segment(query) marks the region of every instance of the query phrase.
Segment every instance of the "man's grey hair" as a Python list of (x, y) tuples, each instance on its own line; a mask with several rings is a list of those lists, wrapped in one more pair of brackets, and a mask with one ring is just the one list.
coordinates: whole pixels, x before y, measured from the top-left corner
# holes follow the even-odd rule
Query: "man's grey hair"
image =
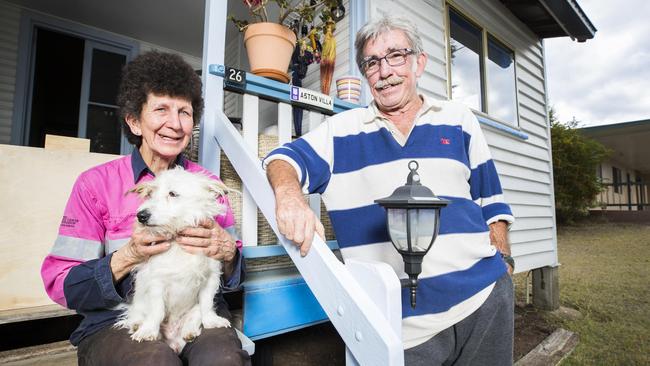
[(382, 34), (394, 30), (399, 30), (405, 33), (409, 46), (417, 55), (423, 52), (422, 42), (416, 25), (407, 19), (385, 15), (378, 19), (367, 23), (357, 32), (355, 43), (356, 63), (362, 73), (361, 65), (364, 61), (363, 49), (367, 42), (375, 39)]

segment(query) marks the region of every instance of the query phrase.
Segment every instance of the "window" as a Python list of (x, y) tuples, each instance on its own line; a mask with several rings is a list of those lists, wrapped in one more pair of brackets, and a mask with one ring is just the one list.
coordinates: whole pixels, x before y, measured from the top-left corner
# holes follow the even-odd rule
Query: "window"
[(451, 79), (451, 93), (452, 99), (459, 101), (476, 110), (482, 110), (482, 88), (481, 77), (482, 61), (481, 56), (483, 47), (481, 30), (450, 9), (449, 13), (450, 21)]
[(450, 59), (450, 72), (451, 98), (464, 104), (473, 109), (486, 113), (491, 117), (505, 123), (512, 125), (517, 125), (517, 92), (515, 80), (515, 56), (513, 51), (482, 28), (469, 20), (454, 9), (448, 8), (450, 35), (449, 39)]
[(614, 191), (616, 193), (621, 193), (622, 191), (621, 187), (622, 181), (622, 174), (621, 170), (615, 167), (612, 167), (612, 172)]
[(16, 87), (24, 89), (26, 93), (18, 93), (15, 99), (12, 129), (12, 144), (42, 147), (46, 133), (50, 134), (86, 138), (91, 139), (90, 152), (125, 154), (133, 149), (121, 132), (115, 101), (122, 67), (138, 52), (138, 43), (120, 36), (66, 21), (26, 11), (22, 16), (21, 22), (28, 25), (26, 31), (20, 33), (18, 49), (28, 50), (19, 54), (18, 64), (31, 66), (17, 69)]
[(599, 164), (597, 168), (597, 174), (598, 182), (602, 183), (603, 181), (603, 168), (602, 164)]
[(516, 124), (517, 118), (517, 107), (515, 77), (514, 60), (514, 52), (488, 34), (488, 54), (487, 71), (488, 101), (487, 112), (492, 116), (500, 120)]

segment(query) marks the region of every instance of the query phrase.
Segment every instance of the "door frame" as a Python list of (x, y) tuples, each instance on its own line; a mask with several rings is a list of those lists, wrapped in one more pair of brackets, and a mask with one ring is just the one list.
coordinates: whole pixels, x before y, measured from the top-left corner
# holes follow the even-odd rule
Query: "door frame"
[[(84, 45), (84, 56), (82, 74), (82, 83), (80, 91), (79, 115), (78, 124), (78, 137), (82, 138), (86, 138), (88, 108), (90, 104), (89, 100), (90, 96), (91, 72), (93, 57), (93, 50), (97, 49), (127, 56), (126, 57), (127, 64), (132, 58), (128, 51), (123, 48), (112, 46), (102, 42), (86, 39)], [(131, 152), (131, 147), (124, 133), (120, 132), (120, 154), (125, 155)], [(97, 105), (102, 105), (99, 103), (93, 103)]]
[[(17, 145), (27, 145), (29, 136), (35, 60), (36, 38), (36, 27), (65, 34), (83, 39), (87, 42), (90, 41), (125, 51), (127, 55), (127, 62), (139, 54), (140, 44), (136, 40), (124, 37), (119, 35), (81, 24), (24, 9), (21, 9), (21, 15), (18, 44), (18, 54), (16, 70), (16, 83), (13, 108), (11, 144)], [(122, 133), (121, 150), (125, 154), (125, 139)]]

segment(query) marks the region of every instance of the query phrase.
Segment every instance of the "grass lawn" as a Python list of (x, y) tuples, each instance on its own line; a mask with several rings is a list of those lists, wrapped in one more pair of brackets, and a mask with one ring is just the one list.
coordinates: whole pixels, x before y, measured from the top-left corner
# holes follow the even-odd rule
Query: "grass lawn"
[(561, 365), (650, 365), (650, 225), (630, 224), (599, 223), (570, 227), (558, 227), (558, 243), (560, 266), (560, 296), (562, 306), (576, 309), (583, 315), (579, 319), (562, 319), (551, 316), (546, 317), (551, 323), (580, 334), (580, 343), (574, 351)]

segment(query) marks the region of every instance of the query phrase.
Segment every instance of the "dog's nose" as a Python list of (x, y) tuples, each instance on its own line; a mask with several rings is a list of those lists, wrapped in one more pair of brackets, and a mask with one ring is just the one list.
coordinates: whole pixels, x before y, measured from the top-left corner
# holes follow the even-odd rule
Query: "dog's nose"
[(151, 214), (148, 209), (146, 209), (138, 212), (137, 215), (138, 221), (142, 224), (146, 224), (151, 216)]

